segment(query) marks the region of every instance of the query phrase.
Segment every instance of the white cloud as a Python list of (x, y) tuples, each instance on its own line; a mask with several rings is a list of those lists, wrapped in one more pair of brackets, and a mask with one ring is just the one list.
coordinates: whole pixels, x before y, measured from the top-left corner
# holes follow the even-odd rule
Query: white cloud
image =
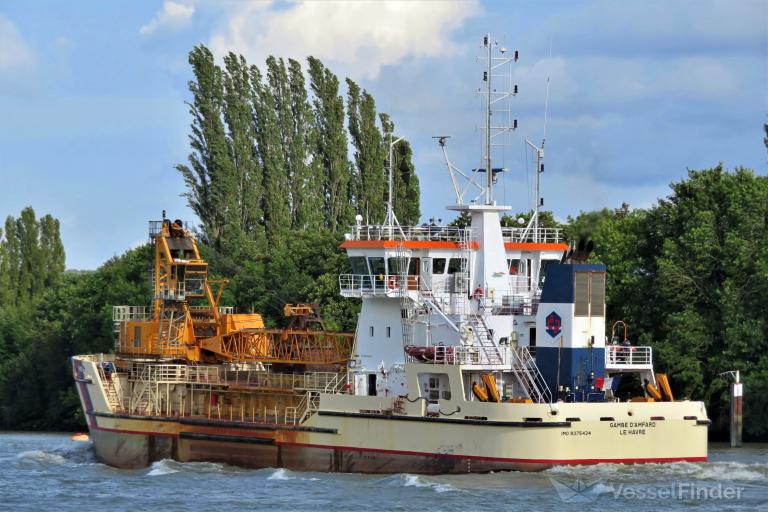
[(0, 71), (26, 71), (34, 67), (36, 60), (35, 55), (21, 36), (15, 25), (0, 13)]
[(397, 64), (409, 57), (426, 57), (441, 56), (457, 52), (460, 48), (452, 40), (453, 32), (462, 26), (465, 20), (479, 11), (477, 0), (436, 2), (429, 1), (349, 2), (330, 1), (277, 4), (270, 2), (227, 4), (226, 21), (219, 31), (211, 35), (210, 46), (218, 56), (232, 51), (246, 55), (252, 62), (261, 63), (269, 55), (303, 59), (310, 54), (330, 64), (337, 72), (357, 77), (376, 78), (384, 66)]
[(166, 28), (174, 30), (180, 29), (188, 25), (195, 11), (194, 5), (188, 5), (170, 0), (164, 0), (162, 9), (156, 13), (150, 22), (142, 26), (139, 31), (142, 36), (149, 36), (159, 29)]

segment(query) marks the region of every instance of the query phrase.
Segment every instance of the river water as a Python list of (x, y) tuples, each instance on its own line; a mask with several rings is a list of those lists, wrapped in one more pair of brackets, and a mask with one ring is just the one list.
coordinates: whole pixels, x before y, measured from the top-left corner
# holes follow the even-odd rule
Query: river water
[(768, 445), (750, 445), (733, 450), (724, 445), (711, 445), (709, 463), (648, 464), (635, 466), (611, 465), (554, 468), (540, 473), (505, 472), (477, 475), (422, 476), (408, 474), (376, 475), (303, 473), (280, 469), (248, 470), (216, 463), (180, 463), (169, 460), (160, 461), (143, 470), (118, 470), (99, 463), (95, 458), (89, 443), (72, 441), (68, 435), (54, 434), (0, 433), (0, 510), (72, 511), (93, 510), (125, 511), (292, 510), (320, 511), (325, 510), (454, 510), (458, 511), (541, 510), (580, 510), (594, 506), (605, 510), (668, 511), (692, 508), (703, 511), (737, 510), (768, 511)]

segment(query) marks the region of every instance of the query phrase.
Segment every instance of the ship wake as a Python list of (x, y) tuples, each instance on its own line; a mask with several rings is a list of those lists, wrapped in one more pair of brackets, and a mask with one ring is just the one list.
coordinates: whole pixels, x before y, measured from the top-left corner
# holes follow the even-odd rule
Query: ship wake
[(19, 453), (16, 458), (18, 463), (23, 466), (42, 466), (49, 467), (53, 466), (76, 467), (87, 465), (102, 465), (96, 458), (91, 443), (79, 443), (75, 444), (64, 444), (48, 450), (30, 450)]
[(646, 483), (650, 481), (665, 482), (676, 481), (691, 481), (746, 482), (759, 482), (768, 480), (768, 463), (751, 463), (728, 461), (714, 461), (698, 463), (682, 462), (663, 464), (643, 464), (639, 465), (605, 464), (582, 466), (557, 466), (546, 471), (553, 478), (570, 477), (594, 480), (619, 480), (627, 482), (637, 481)]

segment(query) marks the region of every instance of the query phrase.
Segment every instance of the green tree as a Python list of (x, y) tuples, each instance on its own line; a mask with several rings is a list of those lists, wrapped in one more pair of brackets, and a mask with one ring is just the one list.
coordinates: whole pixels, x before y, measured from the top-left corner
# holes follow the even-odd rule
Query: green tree
[(261, 201), (263, 194), (262, 171), (256, 148), (253, 115), (253, 94), (250, 84), (250, 68), (243, 57), (230, 53), (224, 58), (225, 72), (223, 76), (224, 92), (224, 118), (227, 128), (233, 175), (233, 187), (229, 192), (228, 203), (232, 203), (233, 207), (226, 226), (228, 245), (225, 250), (239, 254), (252, 255), (265, 245), (265, 233), (261, 220), (263, 216)]
[(274, 57), (268, 57), (267, 62), (267, 72), (266, 83), (262, 82), (262, 77), (256, 66), (252, 67), (251, 81), (256, 100), (255, 117), (256, 136), (264, 174), (264, 196), (263, 203), (266, 232), (270, 242), (276, 242), (291, 226), (289, 202), (288, 176), (286, 170), (286, 160), (280, 123), (280, 118), (288, 115), (286, 101), (286, 87), (283, 67), (278, 65)]
[(189, 166), (180, 164), (175, 167), (183, 176), (187, 189), (184, 194), (190, 207), (200, 220), (204, 238), (217, 247), (221, 247), (228, 218), (238, 210), (231, 200), (237, 187), (237, 182), (230, 157), (230, 148), (226, 135), (222, 118), (223, 104), (223, 84), (222, 71), (214, 62), (213, 54), (203, 44), (193, 48), (189, 55), (189, 62), (192, 67), (195, 79), (188, 83), (193, 98), (188, 110), (193, 118), (189, 137), (192, 150), (188, 158)]
[(355, 151), (356, 175), (355, 193), (357, 200), (357, 206), (359, 213), (363, 215), (367, 223), (374, 223), (383, 222), (385, 215), (385, 194), (386, 182), (384, 168), (386, 150), (382, 140), (382, 135), (376, 123), (377, 119), (375, 101), (367, 91), (361, 91), (360, 87), (351, 79), (347, 79), (348, 91), (347, 113), (349, 131)]
[(313, 104), (316, 131), (314, 157), (322, 162), (324, 174), (324, 184), (323, 189), (325, 218), (326, 226), (334, 232), (351, 224), (353, 213), (350, 203), (351, 195), (350, 184), (350, 168), (347, 156), (347, 139), (344, 127), (344, 106), (343, 99), (339, 94), (339, 79), (315, 57), (308, 57), (310, 84), (314, 97)]
[(65, 253), (63, 244), (60, 235), (60, 224), (58, 220), (49, 215), (45, 215), (40, 220), (40, 246), (43, 256), (42, 273), (43, 271), (42, 284), (44, 288), (48, 288), (54, 285), (60, 276), (65, 270)]
[(25, 207), (18, 218), (10, 216), (6, 219), (4, 238), (0, 237), (0, 282), (3, 286), (0, 292), (0, 306), (15, 306), (28, 304), (55, 283), (64, 270), (65, 262), (64, 248), (60, 238), (59, 221), (47, 214), (38, 220), (32, 207)]
[(314, 157), (309, 149), (315, 145), (317, 134), (309, 101), (303, 72), (300, 63), (290, 58), (288, 63), (288, 78), (290, 97), (291, 123), (288, 135), (288, 159), (291, 170), (291, 200), (293, 227), (299, 229), (318, 229), (322, 224), (322, 217), (317, 213), (322, 211), (323, 203), (322, 191), (323, 187), (321, 159)]

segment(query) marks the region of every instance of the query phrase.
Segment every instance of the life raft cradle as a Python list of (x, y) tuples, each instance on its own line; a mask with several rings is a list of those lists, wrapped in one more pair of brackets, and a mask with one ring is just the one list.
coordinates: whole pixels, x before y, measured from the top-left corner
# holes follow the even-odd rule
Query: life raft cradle
[(472, 388), (473, 392), (478, 399), (483, 402), (492, 401), (490, 402), (500, 403), (501, 399), (496, 384), (495, 377), (490, 373), (481, 374), (481, 378), (483, 383), (482, 387), (478, 382), (473, 383)]
[(646, 384), (646, 393), (656, 400), (674, 401), (674, 397), (671, 389), (667, 375), (664, 373), (657, 373), (656, 375), (657, 387), (650, 383)]

